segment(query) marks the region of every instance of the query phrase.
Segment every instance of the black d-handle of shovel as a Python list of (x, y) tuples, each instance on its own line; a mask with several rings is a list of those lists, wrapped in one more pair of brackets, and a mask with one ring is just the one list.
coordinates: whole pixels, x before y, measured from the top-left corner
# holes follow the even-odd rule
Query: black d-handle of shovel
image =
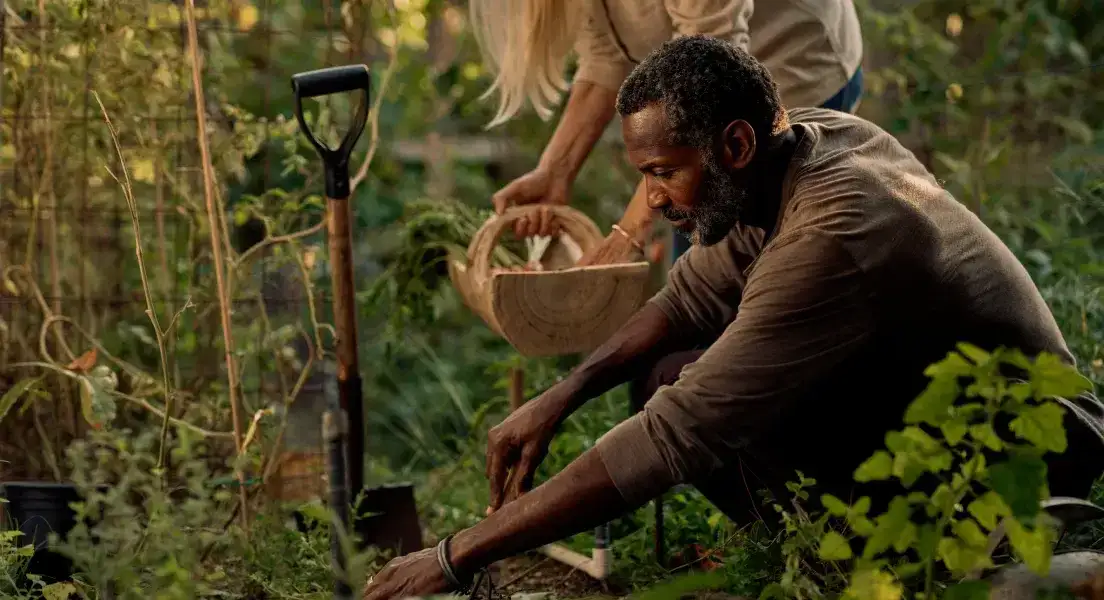
[[(301, 130), (321, 156), (325, 167), (325, 183), (326, 197), (334, 199), (348, 199), (350, 192), (349, 157), (366, 124), (370, 102), (371, 78), (367, 65), (360, 64), (321, 69), (292, 75), (291, 81), (294, 97), (294, 108)], [(305, 120), (301, 99), (361, 90), (365, 93), (350, 126), (338, 148), (332, 149), (320, 142), (311, 132)]]

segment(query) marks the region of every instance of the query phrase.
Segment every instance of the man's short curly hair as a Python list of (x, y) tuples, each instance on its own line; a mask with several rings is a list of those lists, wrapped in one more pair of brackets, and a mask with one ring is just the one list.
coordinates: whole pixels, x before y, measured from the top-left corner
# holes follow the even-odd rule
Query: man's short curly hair
[(734, 120), (744, 120), (752, 126), (759, 145), (765, 144), (771, 135), (788, 127), (785, 110), (775, 84), (765, 66), (745, 51), (728, 42), (702, 35), (678, 37), (666, 42), (647, 56), (630, 74), (621, 86), (616, 103), (617, 112), (623, 117), (633, 114), (654, 103), (664, 106), (672, 143), (696, 147), (704, 150), (711, 149), (721, 131)]

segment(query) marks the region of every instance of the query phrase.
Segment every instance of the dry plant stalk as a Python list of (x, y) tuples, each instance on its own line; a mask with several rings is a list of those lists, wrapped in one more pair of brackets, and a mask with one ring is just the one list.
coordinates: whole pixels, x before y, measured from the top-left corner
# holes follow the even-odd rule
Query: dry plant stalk
[[(93, 95), (100, 107), (121, 164), (122, 180), (108, 168), (109, 174), (122, 186), (134, 230), (136, 249), (136, 255), (146, 308), (146, 313), (151, 322), (159, 352), (165, 398), (165, 415), (162, 419), (159, 453), (157, 468), (163, 468), (169, 419), (172, 412), (173, 391), (169, 380), (168, 361), (164, 342), (165, 330), (161, 326), (154, 306), (148, 277), (146, 272), (142, 246), (140, 221), (130, 179), (116, 131), (98, 94), (93, 91)], [(44, 325), (44, 331), (49, 330), (49, 319)]]
[[(210, 231), (210, 237), (224, 340), (225, 358), (228, 375), (228, 387), (236, 453), (239, 459), (243, 448), (243, 436), (240, 409), (239, 383), (233, 353), (234, 348), (226, 276), (224, 272), (222, 237), (220, 233), (222, 221), (215, 206), (214, 179), (207, 140), (206, 106), (200, 70), (200, 58), (194, 0), (187, 0), (185, 4), (189, 53), (196, 110), (196, 120), (204, 186), (205, 201)], [(243, 530), (248, 531), (248, 500), (244, 483), (244, 476), (237, 461), (235, 461), (235, 474), (239, 483), (238, 490), (241, 507), (240, 512)], [(171, 414), (171, 410), (167, 405), (166, 413)]]

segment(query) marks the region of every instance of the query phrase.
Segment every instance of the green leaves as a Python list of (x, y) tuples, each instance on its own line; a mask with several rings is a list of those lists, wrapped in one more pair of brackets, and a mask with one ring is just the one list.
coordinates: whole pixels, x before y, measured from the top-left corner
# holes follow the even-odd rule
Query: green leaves
[(1073, 367), (1061, 361), (1057, 356), (1050, 354), (1041, 354), (1035, 361), (1029, 370), (1031, 381), (1036, 392), (1036, 399), (1052, 397), (1072, 398), (1092, 389), (1091, 382), (1083, 376)]
[(1041, 449), (1061, 453), (1067, 449), (1067, 439), (1063, 424), (1063, 418), (1066, 411), (1062, 406), (1053, 401), (1047, 401), (1042, 404), (1023, 408), (1019, 414), (1009, 425), (1010, 430), (1021, 438)]
[(892, 455), (885, 451), (879, 450), (873, 455), (859, 466), (854, 473), (854, 479), (858, 482), (864, 482), (888, 479), (892, 475), (893, 461)]
[(988, 470), (988, 482), (993, 491), (997, 493), (1017, 519), (1030, 519), (1039, 513), (1041, 501), (1046, 493), (1047, 485), (1046, 475), (1047, 471), (1045, 462), (1041, 458), (1024, 455), (1011, 455), (1006, 461), (990, 466)]
[(905, 487), (910, 487), (924, 473), (939, 473), (951, 468), (954, 456), (944, 444), (916, 426), (910, 426), (899, 432), (889, 432), (886, 436), (886, 446), (893, 454), (892, 474), (899, 479)]
[(998, 494), (992, 491), (988, 491), (969, 503), (966, 510), (984, 527), (989, 530), (995, 529), (998, 523), (1000, 518), (1011, 515), (1011, 510), (1004, 502)]
[(863, 551), (864, 558), (872, 558), (891, 547), (901, 553), (917, 541), (918, 533), (917, 526), (911, 521), (912, 507), (906, 498), (896, 497), (891, 501), (888, 511), (874, 519), (874, 530), (869, 536)]
[(840, 534), (834, 531), (828, 531), (821, 539), (819, 544), (818, 555), (822, 560), (830, 560), (834, 561), (851, 559), (852, 552), (847, 540)]
[(10, 411), (23, 395), (33, 388), (43, 377), (35, 377), (21, 380), (17, 382), (7, 391), (0, 398), (0, 420), (1, 422), (9, 411)]
[[(863, 497), (852, 506), (828, 493), (819, 497), (826, 513), (814, 518), (792, 515), (776, 505), (786, 520), (788, 534), (802, 539), (787, 541), (788, 564), (802, 564), (792, 555), (799, 551), (814, 551), (821, 561), (854, 560), (850, 538), (866, 538), (861, 557), (857, 557), (844, 598), (901, 598), (901, 579), (929, 573), (936, 561), (957, 577), (991, 566), (990, 539), (1003, 522), (1014, 553), (1039, 574), (1049, 567), (1053, 534), (1041, 509), (1041, 500), (1048, 495), (1046, 452), (1064, 452), (1068, 444), (1063, 419), (1067, 410), (1052, 397), (1069, 397), (1085, 389), (1083, 378), (1055, 357), (1043, 355), (1033, 361), (1017, 350), (1000, 349), (990, 352), (962, 343), (957, 350), (925, 370), (932, 381), (905, 411), (905, 428), (885, 434), (885, 446), (859, 465), (852, 475), (859, 483), (896, 479), (907, 488), (929, 479), (937, 482), (933, 490), (918, 489), (892, 499), (883, 514), (870, 514), (870, 497)], [(971, 581), (948, 587), (940, 597), (952, 600), (988, 599), (989, 587), (985, 582)], [(807, 590), (808, 579), (789, 575), (774, 590)], [(801, 483), (788, 486), (798, 503), (807, 500), (810, 481), (801, 475)], [(850, 532), (827, 529), (833, 517), (844, 521)], [(1011, 417), (1004, 439), (994, 424)], [(1011, 380), (1005, 375), (1009, 370), (1029, 376), (1026, 381)], [(903, 562), (893, 557), (912, 552), (918, 557)], [(925, 587), (922, 597), (935, 598), (936, 589)]]
[(1054, 531), (1041, 522), (1037, 522), (1032, 529), (1017, 519), (1011, 519), (1006, 522), (1007, 536), (1015, 555), (1036, 574), (1046, 575), (1049, 570), (1053, 543), (1055, 538)]

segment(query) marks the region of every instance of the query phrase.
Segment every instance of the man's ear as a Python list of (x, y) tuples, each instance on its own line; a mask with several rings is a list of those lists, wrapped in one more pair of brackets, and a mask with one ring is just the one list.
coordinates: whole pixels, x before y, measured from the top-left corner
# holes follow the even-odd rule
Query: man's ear
[(731, 169), (742, 169), (750, 163), (756, 151), (756, 140), (754, 131), (748, 122), (741, 120), (735, 120), (728, 124), (722, 134), (723, 156), (725, 165)]

